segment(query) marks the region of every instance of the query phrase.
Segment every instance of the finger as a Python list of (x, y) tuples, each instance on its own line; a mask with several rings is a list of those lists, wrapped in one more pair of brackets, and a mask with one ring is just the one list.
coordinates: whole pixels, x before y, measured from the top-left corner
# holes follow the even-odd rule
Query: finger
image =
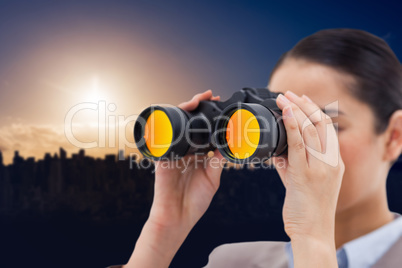
[(292, 105), (295, 117), (298, 123), (299, 129), (306, 145), (308, 147), (316, 151), (321, 152), (321, 147), (320, 138), (317, 130), (310, 120), (297, 104)]
[(308, 148), (307, 149), (309, 155), (314, 156), (314, 159), (317, 159), (333, 166), (336, 166), (340, 158), (339, 151), (339, 144), (337, 134), (332, 122), (331, 118), (326, 114), (314, 103), (306, 96), (300, 97), (291, 92), (287, 92), (285, 95), (290, 99), (296, 103), (309, 117), (316, 127), (318, 134), (320, 138), (321, 148), (320, 152), (312, 150)]
[(292, 92), (288, 91), (285, 95), (292, 101), (297, 104), (300, 108), (302, 110), (308, 115), (312, 123), (315, 125), (319, 135), (321, 144), (321, 152), (326, 152), (327, 129), (327, 125), (332, 123), (331, 118), (322, 111), (319, 106), (312, 102), (307, 96), (303, 95), (303, 97), (299, 97)]
[(189, 101), (179, 104), (178, 107), (186, 111), (191, 111), (197, 108), (199, 104), (200, 101), (205, 100), (209, 100), (212, 96), (212, 91), (210, 90), (208, 90), (202, 93), (198, 94), (197, 94)]
[(220, 96), (213, 96), (213, 98), (212, 96), (210, 100), (215, 101), (220, 101)]
[[(306, 140), (306, 145), (315, 150), (321, 152), (321, 142), (319, 133), (317, 129), (314, 124), (311, 123), (317, 119), (315, 118), (310, 119), (309, 115), (313, 114), (314, 108), (310, 106), (310, 109), (306, 109), (307, 102), (303, 99), (290, 91), (285, 92), (285, 97), (298, 106), (295, 111), (295, 115), (299, 123), (299, 126), (303, 136)], [(321, 110), (318, 108), (319, 112)], [(320, 112), (319, 114), (318, 116), (320, 116)]]
[(288, 161), (289, 165), (298, 168), (305, 168), (308, 166), (307, 163), (305, 145), (299, 129), (298, 123), (294, 115), (291, 105), (288, 105), (283, 108), (283, 120), (287, 135), (288, 151)]
[[(290, 101), (283, 95), (279, 95), (278, 100), (281, 106), (285, 103), (289, 103), (292, 107), (296, 121), (297, 121), (300, 132), (305, 144), (306, 148), (317, 151), (321, 153), (321, 147), (320, 138), (317, 130), (305, 113), (303, 112), (297, 104)], [(311, 157), (307, 154), (307, 160), (309, 161)]]
[(208, 100), (213, 96), (212, 94), (212, 90), (210, 89), (203, 92), (204, 93), (197, 94), (192, 98), (194, 99), (198, 99), (199, 101), (204, 100)]
[(285, 188), (287, 187), (286, 176), (285, 178), (286, 171), (288, 164), (287, 157), (285, 156), (279, 156), (275, 157), (272, 157), (273, 163), (279, 175), (281, 180), (285, 187)]
[(220, 182), (220, 177), (224, 166), (227, 161), (222, 155), (217, 148), (214, 152), (214, 155), (206, 160), (207, 162), (206, 173), (209, 178), (214, 185), (214, 186), (218, 187)]

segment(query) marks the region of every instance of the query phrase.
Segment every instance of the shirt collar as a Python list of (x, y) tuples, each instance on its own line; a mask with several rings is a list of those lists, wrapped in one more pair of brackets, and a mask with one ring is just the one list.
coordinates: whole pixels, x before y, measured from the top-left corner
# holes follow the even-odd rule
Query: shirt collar
[(343, 245), (344, 250), (345, 249), (348, 261), (349, 267), (357, 268), (364, 267), (370, 267), (378, 261), (390, 248), (402, 235), (402, 218), (399, 214), (396, 219), (389, 223), (365, 235), (351, 241)]

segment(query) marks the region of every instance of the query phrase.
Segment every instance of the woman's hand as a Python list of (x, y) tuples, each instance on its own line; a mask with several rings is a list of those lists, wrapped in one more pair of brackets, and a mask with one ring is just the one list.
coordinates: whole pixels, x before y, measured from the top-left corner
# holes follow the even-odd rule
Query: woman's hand
[[(220, 181), (220, 177), (225, 160), (217, 149), (213, 157), (201, 156), (186, 156), (179, 160), (166, 162), (160, 161), (156, 163), (154, 198), (149, 218), (144, 226), (133, 253), (126, 268), (138, 267), (142, 268), (153, 267), (168, 267), (175, 254), (193, 227), (206, 211), (210, 204), (214, 195), (219, 187)], [(181, 104), (177, 107), (187, 111), (191, 111), (197, 108), (200, 101), (205, 100), (219, 100), (219, 97), (213, 97), (211, 89), (203, 93), (195, 95), (192, 100)]]
[[(170, 161), (169, 165), (160, 161), (156, 166), (155, 181), (155, 190), (154, 199), (149, 219), (150, 222), (164, 228), (179, 227), (189, 232), (196, 223), (206, 211), (210, 203), (220, 184), (220, 177), (225, 160), (221, 155), (217, 149), (212, 158), (195, 155), (189, 155), (175, 162)], [(219, 100), (219, 96), (215, 97), (211, 96), (213, 91), (209, 90), (203, 93), (195, 95), (192, 100), (178, 105), (179, 108), (187, 111), (191, 111), (197, 108), (200, 101), (205, 100)]]
[(320, 108), (305, 96), (300, 97), (288, 91), (285, 96), (281, 95), (277, 98), (277, 104), (283, 112), (283, 120), (287, 132), (288, 152), (287, 157), (278, 157), (273, 160), (286, 189), (286, 195), (283, 210), (283, 218), (286, 232), (291, 239), (294, 255), (295, 267), (337, 267), (336, 262), (334, 236), (335, 212), (340, 188), (344, 171), (344, 165), (340, 156), (337, 135), (330, 118), (322, 112)]

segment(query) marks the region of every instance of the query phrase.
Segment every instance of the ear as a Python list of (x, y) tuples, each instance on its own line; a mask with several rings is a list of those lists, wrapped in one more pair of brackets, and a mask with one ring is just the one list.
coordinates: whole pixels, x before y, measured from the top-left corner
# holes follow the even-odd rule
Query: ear
[(397, 159), (400, 155), (402, 151), (402, 110), (396, 110), (392, 115), (389, 121), (389, 123), (388, 127), (386, 131), (386, 138), (387, 136), (386, 144), (385, 153), (384, 157), (386, 161), (391, 161), (391, 162)]

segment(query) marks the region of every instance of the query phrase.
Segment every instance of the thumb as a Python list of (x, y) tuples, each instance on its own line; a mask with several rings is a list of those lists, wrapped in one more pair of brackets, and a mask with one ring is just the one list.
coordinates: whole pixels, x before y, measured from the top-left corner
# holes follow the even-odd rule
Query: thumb
[(206, 173), (209, 178), (216, 188), (218, 188), (220, 183), (220, 177), (224, 166), (227, 161), (222, 155), (217, 148), (214, 152), (214, 155), (206, 160)]
[(285, 175), (286, 175), (286, 171), (288, 166), (288, 162), (287, 157), (283, 156), (280, 156), (276, 157), (272, 157), (275, 168), (277, 171), (281, 179), (281, 180), (285, 187), (285, 189), (287, 185)]

